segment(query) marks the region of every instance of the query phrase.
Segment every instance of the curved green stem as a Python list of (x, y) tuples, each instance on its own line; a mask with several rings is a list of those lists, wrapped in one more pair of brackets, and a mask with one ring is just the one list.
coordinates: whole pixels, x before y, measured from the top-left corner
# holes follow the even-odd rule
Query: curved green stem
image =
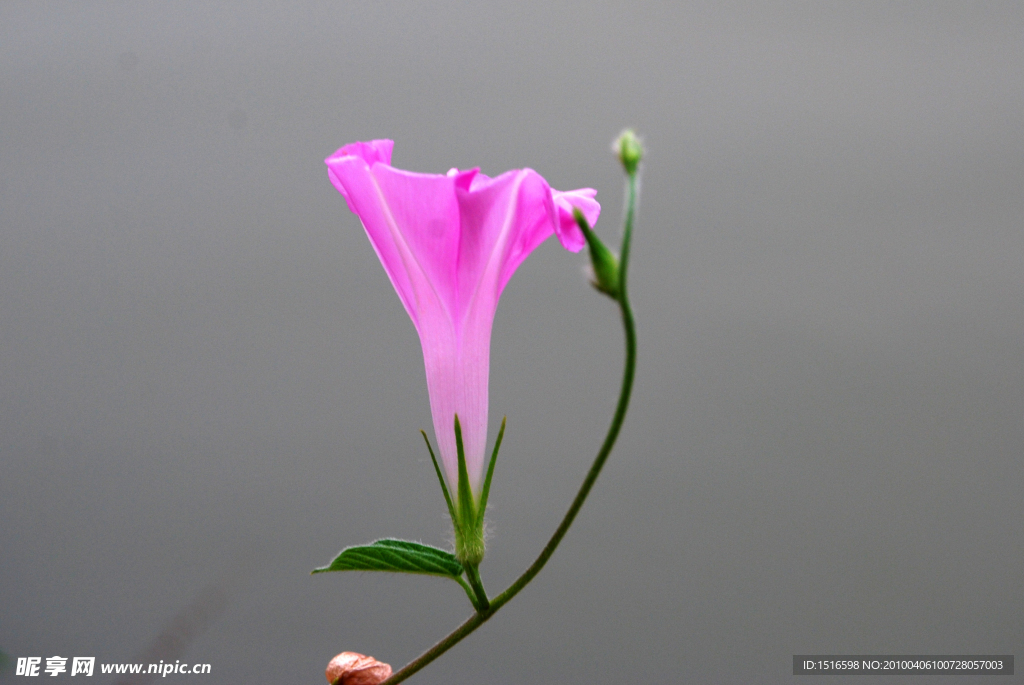
[(637, 173), (629, 173), (629, 190), (620, 256), (620, 285), (616, 300), (619, 304), (625, 335), (625, 366), (617, 406), (604, 441), (576, 496), (558, 527), (538, 557), (514, 583), (487, 603), (487, 597), (482, 587), (476, 567), (467, 570), (467, 576), (479, 599), (474, 604), (477, 612), (446, 637), (387, 679), (380, 685), (397, 685), (423, 668), (474, 631), (524, 588), (540, 571), (551, 557), (582, 507), (616, 441), (628, 408), (635, 373), (636, 357), (636, 335), (634, 318), (627, 294), (627, 272), (637, 195)]
[(394, 685), (403, 681), (423, 668), (471, 633), (488, 619), (494, 612), (490, 610), (483, 612), (478, 612), (467, 620), (454, 631), (421, 655), (381, 683), (381, 685)]

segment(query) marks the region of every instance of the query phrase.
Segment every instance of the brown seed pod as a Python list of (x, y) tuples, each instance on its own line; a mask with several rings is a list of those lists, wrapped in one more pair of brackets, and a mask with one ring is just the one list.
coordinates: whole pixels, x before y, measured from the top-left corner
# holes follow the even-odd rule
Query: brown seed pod
[(392, 675), (391, 665), (378, 661), (374, 657), (352, 652), (342, 652), (333, 658), (328, 665), (326, 671), (327, 681), (332, 685), (378, 685)]

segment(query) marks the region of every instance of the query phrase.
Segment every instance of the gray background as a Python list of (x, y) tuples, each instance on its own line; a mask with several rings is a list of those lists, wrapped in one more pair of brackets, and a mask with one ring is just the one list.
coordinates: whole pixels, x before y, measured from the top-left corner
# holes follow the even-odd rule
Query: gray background
[[(623, 181), (608, 144), (625, 124), (644, 133), (649, 148), (632, 273), (641, 347), (635, 399), (618, 448), (567, 540), (535, 582), (487, 625), (415, 679), (423, 683), (789, 682), (793, 653), (1023, 653), (1024, 199), (1024, 11), (1019, 3), (168, 3), (5, 3), (0, 12), (0, 649), (16, 656), (95, 656), (99, 662), (133, 661), (182, 612), (194, 618), (212, 589), (228, 599), (175, 658), (212, 664), (213, 674), (167, 680), (225, 683), (319, 682), (332, 654), (355, 649), (401, 666), (470, 613), (460, 587), (439, 579), (364, 574), (308, 576), (343, 546), (392, 535), (447, 545), (446, 510), (417, 429), (431, 425), (418, 339), (357, 221), (328, 181), (322, 159), (349, 141), (393, 137), (396, 167), (436, 172), (479, 165), (489, 174), (530, 165), (559, 189), (598, 188), (603, 236), (618, 235)], [(507, 288), (495, 322), (491, 374), (491, 437), (504, 413), (510, 420), (492, 494), (490, 549), (482, 570), (489, 589), (499, 591), (535, 556), (569, 502), (599, 443), (618, 384), (623, 343), (614, 310), (581, 276), (582, 260), (549, 241), (526, 262)]]

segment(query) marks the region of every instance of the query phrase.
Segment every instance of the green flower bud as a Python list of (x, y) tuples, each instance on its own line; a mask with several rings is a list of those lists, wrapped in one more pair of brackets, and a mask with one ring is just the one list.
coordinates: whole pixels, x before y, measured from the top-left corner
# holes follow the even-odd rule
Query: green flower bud
[(600, 240), (590, 227), (581, 210), (574, 207), (573, 212), (574, 218), (588, 243), (593, 273), (592, 284), (597, 290), (606, 294), (614, 299), (618, 297), (619, 289), (619, 260)]
[(643, 149), (641, 141), (632, 129), (625, 129), (616, 140), (613, 145), (613, 150), (625, 169), (626, 173), (632, 176), (636, 174), (640, 162), (643, 156)]

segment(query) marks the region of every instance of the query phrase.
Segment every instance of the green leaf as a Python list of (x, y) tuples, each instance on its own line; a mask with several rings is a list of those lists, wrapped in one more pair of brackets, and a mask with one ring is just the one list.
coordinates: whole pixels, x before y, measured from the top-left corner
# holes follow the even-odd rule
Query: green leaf
[(340, 552), (330, 565), (315, 569), (313, 573), (340, 571), (383, 571), (434, 575), (460, 579), (464, 568), (455, 556), (444, 550), (415, 542), (393, 539), (380, 539), (369, 545), (348, 547)]

